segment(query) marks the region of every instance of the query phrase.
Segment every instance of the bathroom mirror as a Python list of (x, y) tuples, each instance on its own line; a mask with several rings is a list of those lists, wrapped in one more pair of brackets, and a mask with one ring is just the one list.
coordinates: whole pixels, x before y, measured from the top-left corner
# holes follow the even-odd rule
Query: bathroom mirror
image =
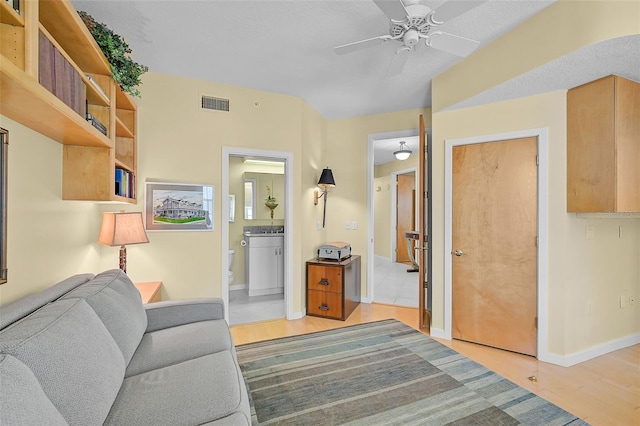
[(250, 178), (244, 178), (244, 220), (251, 220), (256, 219), (256, 179)]
[(229, 222), (234, 222), (235, 220), (235, 194), (229, 194)]
[[(245, 219), (248, 220), (256, 219), (261, 220), (284, 220), (284, 174), (248, 172), (244, 172), (245, 192)], [(267, 205), (267, 201), (270, 197), (275, 199), (274, 205), (278, 206), (273, 208), (274, 217), (270, 217), (272, 209)], [(249, 202), (251, 203), (251, 208), (247, 207)]]

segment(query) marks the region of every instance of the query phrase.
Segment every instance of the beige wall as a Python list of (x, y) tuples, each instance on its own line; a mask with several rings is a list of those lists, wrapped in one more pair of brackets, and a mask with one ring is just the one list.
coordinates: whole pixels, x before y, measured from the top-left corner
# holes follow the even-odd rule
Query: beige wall
[[(146, 73), (141, 87), (142, 97), (138, 102), (139, 112), (139, 154), (138, 173), (139, 191), (146, 179), (180, 182), (210, 184), (215, 185), (214, 232), (149, 232), (150, 244), (130, 248), (129, 274), (137, 281), (163, 280), (164, 298), (173, 299), (206, 296), (221, 296), (222, 258), (221, 228), (223, 219), (227, 221), (227, 214), (221, 212), (222, 148), (228, 146), (289, 152), (293, 154), (294, 203), (299, 203), (302, 138), (302, 119), (303, 101), (293, 97), (155, 73)], [(230, 112), (202, 110), (199, 103), (201, 94), (230, 99)], [(300, 276), (302, 267), (293, 264), (294, 276)], [(294, 205), (294, 223), (301, 220)], [(133, 209), (142, 210), (142, 197)], [(293, 247), (299, 251), (299, 240)]]
[[(327, 136), (325, 144), (324, 157), (333, 171), (336, 182), (336, 186), (330, 194), (327, 209), (327, 228), (326, 237), (328, 241), (345, 241), (351, 244), (353, 253), (362, 255), (362, 296), (368, 297), (366, 289), (368, 260), (367, 255), (367, 222), (368, 218), (367, 205), (367, 139), (369, 134), (414, 129), (418, 128), (419, 115), (423, 114), (427, 128), (431, 125), (431, 109), (416, 109), (398, 112), (331, 121), (327, 123)], [(358, 221), (358, 230), (345, 230), (345, 221)]]
[[(227, 215), (221, 212), (221, 153), (224, 146), (292, 152), (293, 160), (293, 284), (294, 312), (304, 307), (304, 261), (314, 256), (317, 246), (328, 241), (341, 240), (351, 242), (354, 253), (363, 255), (362, 272), (363, 296), (367, 297), (367, 138), (369, 134), (417, 128), (417, 116), (424, 113), (426, 125), (433, 128), (433, 248), (433, 320), (435, 329), (443, 327), (444, 169), (444, 140), (539, 127), (549, 128), (549, 318), (549, 353), (567, 354), (640, 332), (639, 304), (623, 310), (619, 308), (620, 294), (633, 294), (638, 301), (640, 281), (640, 221), (636, 219), (584, 219), (565, 213), (565, 108), (563, 91), (472, 108), (434, 113), (432, 126), (430, 108), (331, 121), (327, 121), (299, 98), (154, 73), (144, 75), (139, 104), (139, 155), (138, 192), (143, 195), (144, 179), (215, 185), (214, 232), (150, 232), (150, 244), (128, 247), (128, 272), (134, 281), (163, 280), (165, 299), (221, 295), (222, 256), (221, 226)], [(11, 131), (9, 182), (9, 284), (0, 287), (0, 298), (5, 302), (46, 287), (74, 273), (115, 268), (118, 248), (101, 247), (94, 242), (98, 231), (100, 211), (115, 211), (123, 207), (61, 200), (61, 145), (0, 116), (0, 124)], [(506, 36), (479, 51), (432, 81), (434, 111), (438, 111), (574, 50), (608, 38), (637, 33), (640, 2), (575, 2), (561, 0)], [(337, 185), (328, 195), (326, 229), (316, 227), (322, 219), (322, 202), (314, 207), (312, 194), (324, 166), (332, 167)], [(231, 99), (231, 113), (200, 110), (200, 94)], [(595, 227), (596, 239), (585, 241), (584, 226)], [(358, 221), (358, 230), (344, 230), (344, 221)], [(142, 195), (137, 204), (124, 206), (124, 210), (143, 210)], [(623, 227), (623, 238), (617, 238), (619, 227)]]
[[(583, 219), (566, 212), (566, 90), (471, 108), (442, 112), (447, 107), (576, 49), (614, 37), (637, 33), (640, 28), (640, 2), (575, 2), (561, 0), (492, 44), (487, 46), (433, 80), (433, 230), (433, 328), (444, 328), (443, 294), (444, 290), (444, 186), (444, 144), (445, 140), (536, 128), (547, 128), (549, 133), (549, 217), (548, 290), (549, 325), (547, 351), (552, 354), (569, 355), (640, 333), (640, 305), (620, 309), (620, 296), (633, 294), (637, 299), (640, 294), (640, 219)], [(595, 227), (596, 237), (588, 242), (585, 236), (585, 226)], [(619, 227), (623, 228), (623, 238), (618, 238)], [(541, 42), (549, 37), (554, 41)]]
[[(556, 354), (571, 354), (613, 340), (640, 333), (640, 318), (638, 306), (619, 309), (619, 297), (625, 293), (640, 296), (640, 268), (637, 261), (640, 255), (640, 219), (583, 219), (566, 212), (566, 90), (473, 108), (433, 114), (434, 127), (433, 152), (434, 157), (433, 262), (433, 328), (444, 328), (443, 298), (444, 260), (444, 186), (444, 140), (508, 132), (543, 127), (548, 129), (549, 143), (549, 193), (548, 204), (549, 226), (547, 233), (549, 242), (548, 265), (548, 300), (545, 301), (549, 307), (548, 352)], [(595, 228), (596, 237), (588, 242), (584, 236), (586, 225)], [(621, 225), (624, 230), (623, 238), (618, 238), (618, 229)]]
[[(100, 224), (100, 211), (94, 203), (61, 200), (62, 177), (62, 145), (27, 128), (0, 114), (0, 127), (8, 129), (10, 141), (8, 159), (8, 282), (0, 286), (0, 303), (6, 303), (30, 293), (44, 289), (71, 275), (88, 272), (100, 273), (100, 246), (96, 242)], [(117, 268), (117, 256), (109, 266)]]
[(391, 229), (392, 225), (391, 220), (391, 182), (390, 175), (375, 177), (373, 185), (374, 191), (374, 255), (391, 259)]

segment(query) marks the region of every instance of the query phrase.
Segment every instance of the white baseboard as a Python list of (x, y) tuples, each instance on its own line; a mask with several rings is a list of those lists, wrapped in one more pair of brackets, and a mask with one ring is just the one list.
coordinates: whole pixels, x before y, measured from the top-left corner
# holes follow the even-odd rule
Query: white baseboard
[(430, 336), (437, 338), (448, 340), (451, 340), (447, 338), (444, 330), (431, 327), (430, 330)]
[(306, 309), (302, 309), (304, 310), (298, 312), (294, 312), (291, 317), (288, 317), (287, 320), (293, 320), (300, 319), (306, 316)]
[(373, 303), (373, 300), (371, 298), (367, 297), (362, 297), (361, 299), (361, 303), (364, 303), (369, 304)]
[(537, 358), (541, 361), (547, 362), (561, 366), (568, 367), (597, 357), (621, 349), (640, 343), (640, 334), (636, 334), (601, 344), (585, 350), (566, 355), (547, 354), (543, 357)]
[(246, 288), (246, 284), (231, 284), (233, 285), (229, 286), (229, 291), (234, 291), (245, 290)]

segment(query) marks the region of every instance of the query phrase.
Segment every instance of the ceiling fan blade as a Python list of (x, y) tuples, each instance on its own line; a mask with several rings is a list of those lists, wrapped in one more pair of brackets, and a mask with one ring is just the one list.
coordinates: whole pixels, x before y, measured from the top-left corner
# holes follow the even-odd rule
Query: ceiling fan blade
[(403, 21), (408, 17), (408, 13), (404, 5), (401, 0), (372, 0), (381, 10), (386, 16), (393, 20), (399, 21)]
[(442, 32), (435, 32), (430, 34), (426, 41), (427, 45), (436, 49), (453, 54), (458, 56), (465, 57), (472, 53), (478, 46), (479, 42), (474, 40)]
[(393, 76), (401, 73), (413, 49), (408, 47), (403, 46), (397, 50), (392, 59), (387, 70), (387, 75)]
[(376, 37), (347, 44), (335, 47), (334, 50), (337, 54), (341, 55), (353, 52), (373, 46), (383, 44), (392, 37), (388, 35), (386, 35)]
[(435, 10), (431, 18), (432, 21), (437, 24), (441, 24), (467, 12), (472, 9), (486, 2), (488, 0), (449, 0)]

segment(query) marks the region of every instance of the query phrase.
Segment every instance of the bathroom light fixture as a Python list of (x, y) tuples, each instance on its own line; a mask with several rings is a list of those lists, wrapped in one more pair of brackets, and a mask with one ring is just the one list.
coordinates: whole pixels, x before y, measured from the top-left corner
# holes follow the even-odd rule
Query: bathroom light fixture
[(273, 160), (260, 159), (246, 158), (242, 161), (246, 164), (263, 165), (281, 167), (285, 166), (283, 165), (285, 164), (281, 161)]
[(406, 145), (405, 141), (401, 141), (400, 144), (400, 149), (392, 154), (399, 160), (404, 160), (408, 159), (412, 152)]
[(138, 212), (122, 212), (103, 212), (101, 229), (98, 239), (98, 243), (110, 246), (120, 246), (119, 259), (119, 266), (122, 271), (126, 273), (126, 250), (125, 245), (145, 243), (149, 242), (143, 226), (142, 213)]
[(327, 189), (329, 187), (334, 187), (336, 186), (334, 178), (332, 172), (328, 167), (323, 170), (317, 185), (322, 189), (322, 193), (320, 195), (318, 190), (314, 190), (314, 205), (318, 205), (318, 199), (324, 196), (323, 223), (323, 228), (325, 227), (326, 211)]

